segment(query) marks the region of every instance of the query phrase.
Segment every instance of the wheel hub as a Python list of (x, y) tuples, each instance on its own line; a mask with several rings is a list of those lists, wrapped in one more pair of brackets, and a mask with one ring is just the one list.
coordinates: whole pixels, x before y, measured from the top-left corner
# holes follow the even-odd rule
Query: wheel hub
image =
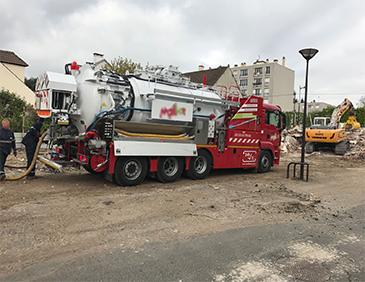
[(269, 161), (267, 157), (263, 157), (265, 158), (262, 158), (262, 165), (265, 169), (266, 168), (269, 166)]
[(124, 171), (125, 172), (125, 176), (132, 180), (136, 179), (141, 173), (141, 169), (139, 164), (135, 161), (131, 161), (127, 163), (126, 163)]
[(167, 176), (171, 176), (175, 175), (178, 170), (178, 163), (176, 159), (177, 158), (168, 158), (164, 163), (163, 168), (164, 166), (164, 172)]
[(206, 159), (199, 156), (195, 161), (194, 166), (196, 172), (201, 174), (202, 173), (206, 170), (207, 166), (207, 162)]

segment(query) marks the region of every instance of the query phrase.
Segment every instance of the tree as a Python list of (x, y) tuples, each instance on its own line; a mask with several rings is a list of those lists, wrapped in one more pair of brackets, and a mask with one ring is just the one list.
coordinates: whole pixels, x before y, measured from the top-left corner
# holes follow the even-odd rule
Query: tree
[(27, 79), (26, 77), (24, 82), (28, 87), (29, 88), (33, 91), (35, 91), (36, 80), (38, 79), (32, 77), (28, 79), (28, 77)]
[(25, 108), (24, 125), (26, 129), (30, 127), (32, 123), (36, 121), (37, 115), (35, 109), (23, 99), (22, 99), (14, 93), (12, 93), (8, 90), (2, 88), (0, 91), (0, 120), (7, 119), (11, 122), (11, 128), (13, 131), (22, 132), (23, 115), (23, 111)]
[(112, 60), (110, 65), (105, 65), (104, 69), (106, 70), (110, 70), (122, 75), (124, 75), (127, 71), (130, 73), (134, 73), (136, 69), (137, 69), (141, 68), (141, 64), (137, 63), (134, 63), (131, 59), (123, 58), (119, 56), (118, 58), (115, 58)]
[(363, 97), (360, 97), (358, 104), (359, 109), (360, 108), (365, 107), (365, 96), (361, 96)]

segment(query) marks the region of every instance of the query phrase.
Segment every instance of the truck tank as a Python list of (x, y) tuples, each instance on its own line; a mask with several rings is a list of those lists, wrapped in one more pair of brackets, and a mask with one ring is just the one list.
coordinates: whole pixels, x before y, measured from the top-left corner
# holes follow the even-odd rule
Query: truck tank
[[(120, 75), (111, 71), (100, 69), (93, 64), (78, 65), (74, 62), (65, 66), (66, 74), (47, 72), (38, 77), (36, 85), (36, 108), (40, 117), (47, 118), (51, 117), (64, 134), (74, 136), (92, 129), (98, 120), (106, 117), (120, 121), (127, 121), (146, 125), (145, 130), (149, 128), (148, 124), (160, 125), (184, 126), (191, 125), (194, 117), (208, 118), (213, 114), (216, 118), (217, 123), (222, 122), (225, 111), (228, 107), (227, 101), (222, 99), (214, 90), (203, 85), (190, 82), (189, 78), (184, 77), (177, 67), (171, 66), (148, 66), (144, 69), (139, 70), (132, 74)], [(152, 129), (157, 130), (155, 125)]]

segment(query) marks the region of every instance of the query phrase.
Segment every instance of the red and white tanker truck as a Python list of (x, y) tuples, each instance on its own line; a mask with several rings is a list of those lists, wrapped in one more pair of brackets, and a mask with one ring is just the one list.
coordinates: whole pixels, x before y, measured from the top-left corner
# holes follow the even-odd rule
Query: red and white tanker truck
[(140, 184), (147, 175), (154, 176), (161, 182), (172, 182), (178, 180), (184, 171), (190, 179), (203, 179), (208, 175), (211, 169), (254, 168), (263, 173), (269, 171), (272, 166), (279, 164), (280, 152), (281, 132), (285, 127), (285, 115), (279, 107), (263, 103), (263, 98), (254, 96), (240, 98), (239, 94), (229, 93), (222, 97), (213, 89), (202, 84), (194, 84), (175, 67), (149, 66), (132, 74), (120, 75), (110, 71), (98, 69), (94, 64), (78, 65), (74, 63), (65, 65), (65, 74), (46, 72), (38, 77), (36, 85), (36, 107), (39, 117), (53, 119), (48, 131), (50, 142), (57, 147), (60, 154), (55, 160), (63, 165), (70, 164), (83, 167), (91, 173), (103, 173), (107, 179), (119, 185), (128, 186)]

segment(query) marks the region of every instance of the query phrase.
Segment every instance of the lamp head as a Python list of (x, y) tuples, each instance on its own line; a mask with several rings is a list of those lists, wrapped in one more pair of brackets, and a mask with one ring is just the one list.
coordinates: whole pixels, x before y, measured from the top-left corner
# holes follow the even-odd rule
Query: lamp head
[(307, 49), (303, 49), (298, 52), (308, 61), (316, 55), (319, 51), (319, 50), (312, 48), (305, 48)]

